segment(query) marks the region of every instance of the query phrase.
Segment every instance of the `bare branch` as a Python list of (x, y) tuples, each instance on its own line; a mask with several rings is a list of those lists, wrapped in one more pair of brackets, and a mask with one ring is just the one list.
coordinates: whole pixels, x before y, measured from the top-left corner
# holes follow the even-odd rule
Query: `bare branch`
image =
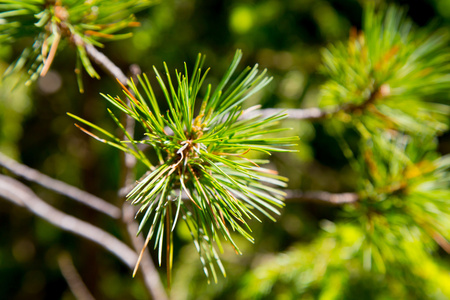
[(127, 76), (123, 73), (121, 69), (114, 64), (108, 57), (96, 49), (93, 45), (89, 44), (84, 44), (85, 49), (88, 56), (107, 73), (112, 77), (118, 79), (122, 84), (126, 85), (128, 80)]
[(34, 194), (33, 191), (18, 181), (10, 177), (4, 175), (0, 175), (0, 196), (18, 205), (26, 208), (36, 215), (46, 220), (52, 224), (62, 229), (83, 237), (92, 241), (103, 247), (124, 262), (130, 269), (134, 268), (137, 258), (136, 253), (125, 244), (115, 237), (107, 232), (91, 224), (60, 211), (45, 202)]
[(416, 216), (415, 219), (416, 223), (430, 236), (434, 239), (434, 240), (443, 250), (449, 254), (450, 254), (450, 244), (448, 240), (437, 231), (434, 227), (434, 226), (424, 219), (421, 218)]
[(16, 175), (28, 180), (39, 184), (42, 186), (61, 194), (73, 199), (98, 211), (108, 215), (116, 219), (120, 218), (121, 212), (119, 208), (107, 202), (102, 199), (59, 180), (54, 179), (36, 170), (15, 161), (6, 156), (0, 152), (0, 165), (7, 169)]
[(309, 108), (301, 109), (287, 109), (269, 108), (264, 109), (260, 109), (247, 112), (242, 118), (251, 118), (259, 115), (263, 117), (269, 117), (276, 114), (283, 113), (287, 113), (287, 119), (308, 120), (316, 120), (323, 119), (335, 113), (340, 110), (336, 108), (330, 109)]
[(317, 202), (335, 205), (339, 205), (343, 204), (354, 203), (359, 200), (359, 196), (355, 193), (331, 193), (323, 191), (311, 191), (289, 190), (285, 190), (286, 194), (286, 200), (290, 202), (295, 202), (295, 200), (304, 201)]
[(58, 262), (61, 272), (74, 296), (79, 300), (95, 300), (95, 299), (90, 292), (82, 280), (81, 276), (77, 271), (69, 254), (65, 253), (58, 256)]

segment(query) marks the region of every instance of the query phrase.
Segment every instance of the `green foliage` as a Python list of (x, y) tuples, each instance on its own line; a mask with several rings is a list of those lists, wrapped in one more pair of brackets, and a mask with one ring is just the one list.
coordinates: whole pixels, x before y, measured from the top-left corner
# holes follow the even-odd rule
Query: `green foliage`
[[(445, 262), (436, 254), (437, 246), (448, 247), (447, 241), (450, 236), (450, 212), (448, 204), (450, 197), (450, 156), (441, 157), (435, 152), (436, 142), (431, 140), (417, 140), (405, 135), (397, 135), (390, 140), (381, 141), (377, 140), (370, 145), (364, 142), (362, 146), (365, 151), (360, 160), (360, 173), (355, 174), (359, 184), (357, 192), (360, 198), (356, 203), (343, 207), (334, 222), (325, 219), (320, 222), (321, 229), (310, 242), (299, 242), (284, 253), (267, 254), (260, 257), (250, 271), (235, 283), (239, 288), (235, 299), (360, 299), (361, 295), (368, 299), (447, 299), (450, 295), (450, 290), (447, 283), (450, 279)], [(195, 299), (197, 295), (193, 294), (189, 299)]]
[[(321, 220), (321, 229), (311, 243), (298, 243), (286, 252), (259, 257), (244, 278), (233, 284), (240, 287), (234, 298), (244, 299), (360, 299), (362, 294), (366, 299), (446, 299), (450, 297), (448, 268), (438, 256), (438, 246), (449, 252), (450, 226), (450, 210), (448, 204), (450, 197), (450, 157), (438, 155), (436, 135), (447, 130), (449, 107), (445, 103), (449, 90), (449, 76), (448, 35), (443, 31), (432, 33), (428, 30), (417, 30), (401, 10), (394, 6), (378, 11), (369, 5), (365, 12), (362, 33), (352, 32), (349, 43), (340, 43), (323, 51), (324, 63), (322, 70), (330, 79), (321, 88), (321, 106), (336, 107), (336, 113), (323, 123), (339, 143), (353, 170), (355, 179), (354, 190), (359, 198), (356, 203), (343, 206), (338, 212), (335, 221)], [(347, 139), (348, 130), (356, 130), (359, 134), (355, 142)]]
[[(242, 56), (238, 49), (227, 72), (215, 89), (209, 83), (200, 106), (196, 106), (208, 70), (202, 73), (203, 57), (199, 55), (192, 75), (188, 74), (186, 64), (184, 72), (175, 72), (175, 82), (165, 64), (166, 83), (158, 71), (154, 68), (159, 85), (163, 92), (168, 108), (166, 114), (162, 112), (146, 74), (138, 79), (145, 93), (143, 95), (132, 81), (132, 93), (123, 87), (128, 100), (124, 101), (118, 97), (104, 96), (108, 101), (134, 119), (144, 128), (147, 139), (135, 140), (129, 135), (113, 113), (109, 111), (113, 119), (129, 139), (123, 140), (87, 121), (71, 115), (78, 120), (105, 134), (110, 140), (99, 140), (133, 155), (150, 169), (126, 197), (134, 204), (141, 206), (139, 211), (145, 213), (139, 228), (138, 235), (149, 220), (151, 225), (147, 235), (147, 243), (154, 237), (161, 264), (164, 240), (167, 245), (167, 266), (169, 272), (172, 266), (172, 232), (180, 218), (186, 223), (201, 259), (205, 274), (216, 279), (215, 262), (225, 276), (225, 271), (218, 256), (214, 243), (222, 251), (221, 238), (227, 240), (237, 253), (241, 253), (230, 232), (237, 232), (248, 240), (253, 241), (246, 219), (259, 219), (253, 212), (253, 208), (273, 220), (271, 213), (279, 214), (278, 208), (283, 206), (283, 192), (276, 188), (286, 186), (285, 179), (274, 171), (258, 166), (268, 161), (258, 159), (251, 160), (244, 155), (251, 151), (264, 153), (293, 151), (287, 149), (299, 138), (293, 137), (272, 137), (268, 135), (288, 130), (275, 127), (287, 114), (281, 114), (263, 118), (258, 116), (246, 118), (241, 105), (249, 97), (270, 82), (264, 71), (259, 72), (257, 66), (247, 68), (232, 81), (233, 75)], [(139, 144), (151, 145), (160, 161), (154, 166), (140, 148)]]
[[(24, 49), (19, 59), (6, 71), (6, 75), (26, 67), (30, 76), (30, 81), (37, 79), (39, 75), (45, 75), (48, 70), (59, 47), (60, 42), (69, 42), (77, 48), (77, 67), (78, 81), (81, 85), (80, 73), (82, 65), (91, 77), (100, 78), (92, 66), (84, 46), (87, 44), (103, 47), (102, 41), (122, 39), (129, 37), (132, 33), (116, 34), (121, 30), (128, 27), (139, 26), (134, 17), (133, 13), (140, 11), (152, 5), (155, 1), (147, 0), (92, 0), (88, 1), (80, 0), (29, 0), (19, 1), (1, 0), (0, 5), (0, 42), (15, 42), (25, 37), (32, 37), (32, 43)], [(79, 90), (83, 90), (82, 85)]]
[[(266, 298), (270, 295), (283, 295), (289, 299), (302, 298), (335, 299), (355, 299), (359, 292), (369, 299), (447, 299), (450, 295), (450, 290), (447, 284), (450, 278), (440, 259), (433, 253), (436, 249), (435, 242), (445, 248), (450, 235), (450, 212), (448, 204), (450, 197), (450, 156), (440, 157), (434, 152), (436, 144), (430, 140), (419, 140), (403, 135), (396, 135), (390, 140), (374, 140), (369, 147), (364, 146), (359, 177), (359, 201), (353, 205), (346, 206), (336, 223), (326, 220), (322, 221), (322, 233), (310, 244), (298, 244), (286, 253), (275, 255), (266, 259), (247, 275), (239, 295), (243, 299), (255, 299)], [(364, 282), (370, 282), (370, 286), (366, 286)]]
[[(175, 271), (171, 299), (450, 299), (449, 281), (450, 223), (448, 203), (450, 159), (440, 153), (448, 153), (448, 137), (441, 138), (437, 149), (437, 136), (448, 129), (449, 61), (448, 26), (436, 32), (415, 26), (406, 16), (406, 11), (392, 6), (366, 6), (360, 33), (352, 29), (349, 41), (332, 45), (323, 51), (322, 74), (329, 80), (320, 88), (323, 79), (315, 73), (320, 57), (318, 47), (342, 37), (359, 16), (360, 8), (356, 0), (338, 1), (317, 0), (205, 1), (164, 1), (149, 13), (130, 44), (115, 44), (121, 64), (136, 63), (144, 70), (164, 58), (176, 65), (188, 53), (204, 52), (214, 67), (220, 69), (230, 48), (243, 48), (247, 54), (245, 61), (258, 61), (272, 71), (274, 85), (249, 98), (270, 80), (255, 67), (232, 79), (241, 55), (237, 53), (225, 78), (214, 88), (216, 81), (203, 71), (203, 56), (191, 72), (156, 71), (156, 80), (143, 76), (124, 90), (126, 98), (104, 96), (114, 108), (109, 114), (126, 137), (119, 137), (108, 128), (102, 114), (104, 102), (94, 101), (97, 85), (91, 85), (81, 102), (64, 78), (65, 88), (55, 95), (40, 95), (35, 88), (31, 104), (40, 103), (23, 125), (24, 138), (19, 142), (21, 118), (28, 110), (28, 102), (5, 91), (0, 99), (0, 151), (20, 149), (23, 161), (51, 175), (71, 168), (70, 177), (105, 199), (116, 198), (116, 153), (107, 147), (98, 147), (71, 133), (61, 112), (75, 111), (93, 123), (71, 116), (101, 133), (101, 137), (82, 129), (95, 138), (137, 158), (147, 171), (127, 197), (139, 208), (141, 223), (139, 230), (145, 233), (161, 262), (166, 257), (169, 278), (173, 261)], [(78, 55), (77, 76), (84, 67), (93, 78), (97, 76), (86, 52), (86, 46), (102, 47), (104, 41), (127, 37), (121, 30), (138, 24), (130, 14), (148, 7), (150, 1), (4, 1), (0, 0), (0, 39), (2, 43), (14, 43), (14, 53), (28, 45), (21, 58), (10, 66), (8, 73), (26, 67), (34, 80), (49, 66), (54, 55), (65, 43), (75, 45)], [(49, 232), (42, 230), (31, 241), (37, 245), (35, 259), (47, 262), (51, 269), (56, 249), (62, 246), (76, 253), (77, 267), (94, 291), (108, 298), (146, 298), (141, 281), (130, 279), (129, 272), (110, 261), (96, 260), (96, 268), (91, 270), (92, 256), (79, 251), (92, 252), (82, 241), (67, 243), (67, 237), (51, 238), (54, 245), (43, 251), (49, 240)], [(4, 273), (1, 294), (8, 298), (60, 298), (64, 285), (55, 286), (46, 269), (36, 276), (32, 268), (16, 257), (24, 231), (22, 212), (7, 211), (6, 226), (2, 225), (6, 243), (0, 250), (8, 259), (2, 261)], [(272, 218), (282, 207), (286, 179), (261, 166), (267, 152), (284, 151), (295, 139), (281, 138), (281, 127), (293, 127), (303, 137), (301, 155), (275, 155), (271, 161), (288, 177), (292, 189), (352, 192), (358, 195), (356, 203), (330, 207), (320, 203), (297, 203), (298, 199), (291, 199), (276, 226), (265, 224), (254, 226), (260, 215)], [(248, 119), (239, 107), (259, 103), (266, 107), (315, 107), (318, 98), (321, 106), (337, 111), (317, 123), (306, 120), (286, 120), (284, 115)], [(430, 6), (446, 17), (445, 0), (410, 4), (412, 17), (421, 24), (430, 19)], [(126, 135), (115, 109), (132, 116), (139, 127), (137, 137)], [(214, 285), (207, 285), (203, 272), (215, 281), (217, 267), (231, 275)], [(105, 222), (98, 218), (99, 225), (120, 237), (119, 225)], [(30, 284), (35, 278), (47, 280), (46, 294)], [(37, 186), (31, 186), (39, 195), (53, 203), (52, 195)], [(72, 71), (74, 67), (60, 65), (61, 75)], [(20, 234), (10, 229), (9, 222), (20, 229)], [(72, 209), (69, 203), (61, 203), (61, 208)], [(233, 248), (246, 254), (235, 256)], [(200, 262), (192, 257), (200, 252)], [(77, 214), (89, 213), (77, 208)], [(26, 228), (40, 228), (26, 223)], [(84, 276), (84, 272), (101, 276)]]
[(431, 250), (431, 246), (433, 239), (440, 245), (446, 248), (444, 241), (450, 237), (450, 212), (447, 202), (450, 197), (450, 162), (449, 157), (439, 157), (434, 151), (435, 144), (429, 139), (420, 140), (397, 134), (389, 141), (375, 139), (371, 147), (366, 147), (361, 159), (361, 168), (359, 192), (360, 200), (357, 205), (347, 207), (345, 217), (357, 222), (365, 234), (365, 239), (362, 245), (364, 256), (364, 267), (369, 270), (374, 269), (385, 274), (390, 265), (399, 264), (405, 267), (414, 264), (415, 256), (408, 256), (402, 255), (409, 246), (403, 243), (413, 240), (417, 242), (416, 248), (421, 247), (424, 255)]
[(365, 11), (362, 32), (358, 33), (353, 29), (348, 43), (339, 43), (323, 51), (323, 63), (322, 72), (331, 79), (322, 88), (321, 106), (339, 106), (345, 109), (336, 117), (345, 122), (359, 123), (357, 127), (366, 137), (380, 129), (388, 129), (401, 130), (417, 134), (433, 134), (445, 131), (448, 125), (449, 106), (439, 103), (443, 96), (449, 95), (450, 87), (450, 59), (448, 46), (449, 38), (448, 32), (443, 30), (433, 33), (427, 29), (416, 29), (410, 20), (405, 17), (405, 11), (394, 6), (377, 11), (370, 4)]
[[(385, 273), (365, 269), (361, 261), (364, 256), (364, 245), (366, 241), (366, 234), (363, 228), (354, 223), (338, 224), (328, 221), (323, 221), (321, 225), (323, 229), (313, 242), (308, 244), (299, 244), (285, 253), (267, 257), (246, 276), (241, 285), (238, 299), (344, 299), (398, 299), (446, 299), (450, 294), (448, 283), (450, 276), (440, 261), (432, 257), (423, 249), (423, 241), (417, 236), (398, 241), (398, 251), (401, 252), (402, 261), (391, 262)], [(420, 261), (420, 264), (410, 263)], [(383, 254), (389, 256), (389, 252)]]
[(352, 220), (357, 220), (365, 233), (364, 266), (369, 270), (372, 266), (384, 274), (388, 266), (402, 260), (403, 247), (399, 247), (404, 240), (415, 239), (424, 241), (422, 253), (427, 253), (427, 240), (434, 240), (445, 249), (450, 232), (449, 213), (447, 202), (450, 198), (449, 187), (449, 157), (440, 157), (435, 151), (434, 137), (448, 128), (449, 105), (438, 103), (449, 91), (450, 58), (447, 45), (449, 40), (446, 32), (431, 33), (427, 30), (418, 31), (405, 16), (404, 12), (393, 6), (379, 12), (369, 5), (364, 13), (363, 32), (358, 35), (354, 33), (347, 44), (341, 44), (324, 53), (324, 71), (331, 78), (323, 87), (323, 103), (339, 105), (342, 109), (328, 126), (339, 125), (343, 121), (352, 125), (361, 134), (359, 149), (354, 150), (342, 137), (343, 131), (335, 130), (341, 141), (341, 146), (358, 175), (357, 189), (360, 197), (359, 205), (345, 207)]
[[(436, 135), (447, 129), (449, 106), (439, 102), (449, 93), (450, 57), (448, 53), (448, 35), (444, 32), (432, 33), (428, 30), (418, 31), (404, 16), (404, 12), (393, 6), (378, 12), (370, 5), (365, 12), (362, 33), (353, 32), (348, 43), (341, 43), (324, 51), (324, 65), (321, 70), (331, 79), (322, 87), (322, 105), (340, 108), (326, 125), (336, 136), (357, 177), (355, 189), (359, 197), (358, 202), (344, 207), (334, 222), (323, 220), (324, 231), (310, 245), (298, 244), (286, 253), (265, 260), (247, 276), (240, 293), (242, 299), (268, 298), (271, 294), (287, 298), (352, 299), (359, 293), (370, 299), (447, 299), (450, 295), (447, 283), (450, 279), (435, 251), (438, 245), (448, 252), (450, 235), (450, 210), (448, 204), (450, 197), (450, 157), (436, 153)], [(347, 128), (355, 129), (360, 133), (357, 146), (343, 138)], [(365, 282), (370, 282), (372, 286), (364, 286)]]

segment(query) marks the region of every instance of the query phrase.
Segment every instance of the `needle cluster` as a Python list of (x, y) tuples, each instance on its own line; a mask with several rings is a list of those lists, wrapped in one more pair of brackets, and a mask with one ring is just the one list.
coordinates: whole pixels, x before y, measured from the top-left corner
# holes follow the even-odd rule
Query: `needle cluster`
[[(289, 152), (298, 137), (285, 137), (280, 133), (288, 129), (276, 126), (287, 114), (280, 114), (267, 117), (253, 116), (246, 119), (242, 105), (245, 100), (270, 82), (265, 70), (259, 73), (257, 65), (252, 68), (247, 68), (235, 78), (231, 79), (243, 54), (238, 49), (226, 74), (214, 90), (210, 84), (205, 89), (201, 89), (209, 70), (202, 72), (203, 56), (199, 55), (192, 74), (188, 73), (186, 65), (184, 72), (177, 72), (173, 78), (165, 64), (165, 77), (154, 67), (157, 80), (164, 96), (163, 100), (157, 99), (147, 76), (138, 77), (142, 90), (138, 89), (133, 81), (130, 81), (131, 91), (123, 87), (127, 100), (104, 95), (110, 103), (136, 120), (144, 128), (146, 137), (137, 141), (128, 134), (115, 115), (110, 111), (112, 117), (128, 139), (121, 140), (98, 126), (72, 115), (76, 119), (105, 134), (108, 139), (96, 138), (134, 156), (150, 169), (127, 196), (131, 203), (140, 206), (139, 212), (143, 213), (138, 233), (147, 229), (147, 244), (153, 237), (161, 263), (164, 241), (166, 245), (167, 270), (171, 270), (173, 248), (172, 233), (178, 222), (183, 221), (189, 230), (204, 267), (205, 275), (216, 277), (214, 262), (225, 273), (215, 247), (222, 251), (221, 239), (227, 240), (238, 254), (240, 250), (234, 241), (232, 232), (236, 232), (248, 240), (253, 241), (247, 221), (250, 217), (259, 220), (255, 210), (273, 220), (272, 214), (279, 214), (278, 209), (283, 206), (284, 192), (277, 188), (285, 186), (286, 179), (274, 171), (260, 166), (268, 161), (257, 159), (250, 159), (246, 155), (251, 152), (266, 154), (273, 152)], [(150, 145), (154, 150), (158, 163), (153, 165), (148, 156), (140, 149), (140, 144)], [(162, 100), (168, 109), (165, 113), (161, 108)]]

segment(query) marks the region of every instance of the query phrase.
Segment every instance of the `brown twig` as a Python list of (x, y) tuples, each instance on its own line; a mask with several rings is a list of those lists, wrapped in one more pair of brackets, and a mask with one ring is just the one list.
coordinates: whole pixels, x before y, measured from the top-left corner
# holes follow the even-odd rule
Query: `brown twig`
[(287, 114), (287, 119), (306, 120), (318, 120), (323, 119), (335, 113), (341, 109), (336, 108), (328, 109), (311, 108), (299, 109), (288, 109), (268, 108), (265, 109), (259, 109), (247, 112), (248, 113), (243, 114), (242, 118), (251, 118), (259, 115), (263, 117), (268, 117), (272, 116), (276, 114), (285, 113)]
[(357, 202), (359, 200), (359, 196), (355, 193), (331, 193), (323, 191), (311, 191), (289, 190), (285, 190), (286, 194), (286, 201), (293, 202), (299, 201), (316, 202), (324, 203), (334, 205), (339, 205), (353, 203)]
[[(123, 73), (121, 69), (114, 64), (108, 57), (101, 52), (97, 50), (94, 46), (89, 44), (84, 45), (87, 55), (97, 64), (108, 74), (112, 77), (118, 80), (123, 86), (128, 85), (128, 80), (127, 76)], [(133, 173), (132, 171), (136, 163), (136, 160), (133, 155), (125, 154), (123, 159), (124, 161), (125, 171), (124, 173), (128, 175), (121, 180), (124, 182), (123, 186), (125, 186), (133, 181)], [(125, 123), (125, 127), (130, 136), (133, 136), (134, 128), (134, 119), (126, 115)], [(131, 93), (128, 89), (127, 93)]]
[(119, 80), (122, 84), (126, 85), (128, 80), (127, 76), (123, 73), (121, 69), (114, 64), (108, 57), (101, 52), (96, 49), (93, 45), (89, 44), (84, 44), (85, 49), (87, 54), (90, 58), (92, 60), (98, 65), (110, 76)]
[(439, 246), (448, 254), (450, 254), (450, 245), (449, 241), (440, 234), (436, 232), (433, 232), (432, 237)]
[(78, 300), (95, 300), (95, 299), (86, 286), (83, 281), (80, 275), (77, 271), (69, 254), (65, 253), (58, 256), (58, 264), (62, 274), (68, 284), (70, 289), (74, 295)]
[(26, 208), (36, 215), (46, 220), (52, 224), (62, 229), (83, 237), (92, 241), (103, 247), (124, 262), (130, 269), (134, 268), (135, 263), (137, 259), (137, 254), (125, 244), (118, 239), (107, 232), (91, 224), (60, 211), (45, 202), (34, 194), (32, 190), (20, 182), (10, 177), (4, 175), (0, 175), (0, 196), (5, 199), (10, 201), (18, 205)]
[[(253, 111), (248, 113), (245, 117), (249, 118), (256, 115), (262, 115), (265, 117), (273, 115), (282, 112), (286, 112), (289, 119), (308, 120), (313, 120), (322, 119), (342, 109), (341, 108), (325, 109), (314, 108), (298, 109), (278, 109), (271, 108), (267, 109), (262, 109)], [(85, 46), (86, 52), (92, 60), (96, 63), (107, 73), (112, 77), (118, 79), (122, 84), (126, 85), (128, 80), (126, 76), (107, 56), (100, 52), (92, 45), (86, 44)]]
[(7, 169), (14, 174), (28, 180), (39, 184), (44, 187), (66, 196), (107, 215), (117, 219), (120, 217), (121, 213), (120, 209), (102, 199), (59, 180), (54, 179), (36, 170), (15, 161), (0, 152), (0, 165)]

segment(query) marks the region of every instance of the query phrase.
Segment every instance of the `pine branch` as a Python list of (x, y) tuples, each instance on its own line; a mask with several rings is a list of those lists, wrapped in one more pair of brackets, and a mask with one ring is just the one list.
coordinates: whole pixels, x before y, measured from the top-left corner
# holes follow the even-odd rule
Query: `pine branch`
[(324, 191), (312, 191), (290, 190), (285, 190), (286, 195), (287, 194), (285, 199), (290, 202), (304, 202), (302, 201), (311, 202), (316, 202), (330, 204), (335, 205), (339, 205), (353, 203), (357, 202), (359, 200), (359, 196), (355, 193), (331, 193)]
[(0, 175), (0, 196), (5, 199), (15, 204), (26, 208), (36, 215), (46, 220), (52, 224), (62, 229), (90, 240), (101, 246), (113, 254), (123, 262), (131, 269), (134, 267), (137, 257), (136, 253), (125, 244), (115, 237), (107, 232), (93, 225), (58, 210), (51, 206), (35, 195), (33, 191), (20, 182), (10, 177), (4, 175)]
[[(196, 246), (204, 267), (205, 275), (217, 281), (215, 262), (224, 275), (225, 271), (216, 250), (207, 243), (216, 242), (220, 249), (220, 235), (232, 244), (236, 252), (240, 253), (230, 234), (228, 226), (249, 240), (253, 240), (247, 229), (247, 224), (244, 219), (256, 217), (251, 210), (258, 210), (270, 219), (275, 220), (270, 213), (279, 214), (277, 208), (283, 206), (283, 193), (274, 188), (268, 187), (262, 183), (268, 182), (278, 186), (285, 186), (285, 178), (272, 171), (259, 166), (264, 160), (252, 161), (242, 156), (251, 150), (268, 154), (272, 152), (293, 152), (289, 147), (294, 145), (298, 137), (261, 138), (262, 135), (287, 130), (283, 128), (276, 128), (275, 124), (287, 115), (281, 114), (263, 118), (259, 117), (237, 121), (242, 112), (240, 104), (248, 97), (257, 92), (271, 81), (266, 75), (266, 69), (260, 72), (257, 66), (245, 69), (233, 82), (232, 77), (242, 56), (241, 50), (237, 50), (228, 70), (217, 87), (208, 86), (208, 91), (201, 105), (201, 110), (195, 117), (195, 105), (208, 71), (202, 72), (204, 57), (199, 54), (192, 74), (185, 68), (184, 73), (176, 72), (176, 86), (165, 63), (164, 68), (165, 78), (154, 68), (159, 85), (163, 91), (169, 108), (167, 115), (161, 114), (160, 101), (156, 99), (146, 74), (137, 78), (142, 88), (141, 92), (132, 81), (128, 82), (130, 90), (121, 84), (127, 100), (108, 95), (104, 96), (108, 101), (143, 127), (149, 140), (134, 139), (131, 130), (127, 130), (111, 111), (112, 117), (129, 142), (125, 142), (120, 138), (92, 123), (72, 115), (78, 121), (104, 134), (108, 138), (99, 140), (130, 154), (140, 161), (152, 172), (130, 192), (127, 198), (134, 204), (141, 203), (140, 212), (146, 212), (138, 228), (138, 234), (143, 230), (151, 215), (153, 219), (147, 235), (146, 244), (151, 240), (155, 232), (160, 264), (165, 242), (168, 282), (170, 282), (173, 252), (172, 229), (180, 219), (188, 224), (194, 243), (199, 240), (201, 244)], [(155, 167), (137, 145), (148, 142), (156, 150), (159, 161)], [(182, 190), (196, 206), (191, 208), (181, 201)], [(212, 222), (215, 228), (210, 232), (201, 230)], [(131, 174), (124, 161), (123, 168), (125, 175)], [(123, 187), (130, 183), (127, 177), (122, 177)], [(165, 131), (164, 126), (171, 127), (173, 134), (169, 134)], [(176, 196), (178, 200), (172, 207), (171, 196)], [(172, 194), (176, 190), (180, 191), (178, 195)], [(245, 185), (238, 183), (245, 181)]]
[(77, 188), (66, 183), (52, 178), (36, 170), (19, 163), (9, 158), (0, 152), (0, 165), (12, 172), (14, 174), (30, 181), (37, 183), (42, 186), (79, 202), (111, 217), (117, 219), (121, 216), (121, 212), (119, 208), (109, 203), (102, 199)]
[(68, 41), (74, 44), (77, 51), (77, 66), (75, 70), (80, 90), (83, 91), (81, 76), (81, 71), (83, 67), (92, 78), (100, 78), (92, 66), (85, 49), (85, 44), (103, 47), (103, 42), (127, 38), (131, 36), (131, 32), (123, 33), (123, 29), (139, 26), (134, 14), (147, 8), (152, 5), (153, 1), (128, 0), (66, 1), (8, 1), (0, 1), (0, 12), (3, 22), (0, 27), (0, 41), (5, 42), (14, 42), (26, 36), (33, 38), (34, 43), (26, 47), (21, 55), (7, 73), (11, 73), (26, 67), (30, 76), (29, 82), (36, 80), (39, 75), (44, 76), (51, 66), (53, 60), (63, 41)]
[(448, 118), (450, 107), (446, 104), (444, 95), (448, 95), (450, 79), (448, 75), (450, 59), (447, 55), (449, 36), (445, 31), (432, 32), (429, 28), (417, 28), (406, 16), (405, 11), (394, 6), (380, 10), (372, 3), (365, 8), (361, 33), (352, 29), (348, 42), (335, 44), (323, 50), (321, 71), (329, 79), (321, 86), (321, 105), (341, 107), (351, 114), (353, 122), (347, 122), (348, 116), (336, 119), (353, 127), (356, 121), (361, 123), (357, 130), (367, 137), (380, 131), (393, 129), (415, 135), (437, 135), (448, 129)]
[(95, 299), (86, 286), (83, 281), (80, 275), (76, 269), (71, 258), (69, 254), (65, 253), (58, 256), (58, 264), (62, 274), (68, 284), (69, 287), (75, 297), (79, 300), (95, 300)]

